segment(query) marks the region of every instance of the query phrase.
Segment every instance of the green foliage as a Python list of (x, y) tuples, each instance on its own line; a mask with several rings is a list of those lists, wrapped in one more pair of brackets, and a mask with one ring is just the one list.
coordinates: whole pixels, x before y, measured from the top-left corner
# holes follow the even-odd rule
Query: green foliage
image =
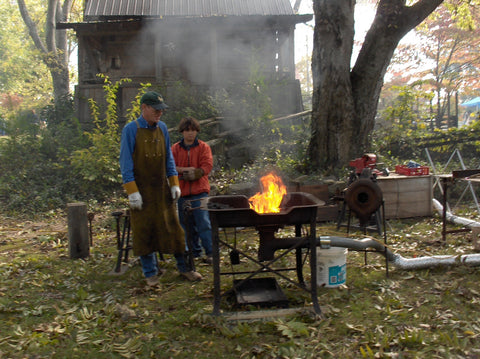
[(424, 149), (428, 149), (430, 155), (434, 163), (445, 163), (456, 149), (462, 153), (464, 162), (467, 167), (478, 168), (478, 158), (480, 155), (480, 143), (477, 138), (480, 134), (479, 122), (476, 122), (469, 126), (457, 129), (455, 127), (448, 130), (436, 130), (432, 133), (419, 129), (411, 129), (405, 130), (403, 126), (399, 125), (392, 125), (388, 131), (376, 130), (373, 135), (373, 152), (381, 155), (383, 159), (392, 159), (394, 164), (400, 164), (412, 160), (426, 163), (427, 159)]
[(74, 171), (82, 178), (82, 191), (95, 194), (106, 195), (116, 189), (121, 182), (120, 171), (118, 161), (119, 156), (120, 138), (118, 123), (116, 95), (121, 84), (130, 81), (125, 79), (113, 83), (105, 76), (105, 81), (104, 88), (107, 107), (104, 118), (100, 117), (98, 105), (91, 99), (89, 101), (91, 108), (94, 126), (93, 132), (86, 133), (90, 142), (88, 147), (77, 150), (71, 155), (71, 160)]
[(11, 115), (7, 118), (5, 124), (6, 135), (0, 143), (0, 197), (3, 211), (28, 213), (41, 212), (64, 206), (66, 202), (77, 197), (78, 180), (71, 173), (71, 169), (67, 159), (68, 155), (82, 143), (82, 137), (77, 121), (71, 117), (73, 100), (67, 97), (64, 103), (65, 116), (61, 122), (56, 122), (54, 111), (47, 107), (37, 114), (33, 110), (19, 112), (17, 116)]
[(469, 1), (446, 1), (445, 4), (446, 9), (450, 12), (452, 18), (455, 22), (456, 26), (462, 29), (469, 30), (473, 30), (477, 28), (477, 24), (475, 20), (474, 15), (476, 11), (479, 4), (478, 0), (473, 0)]
[(409, 160), (414, 160), (418, 162), (427, 161), (424, 148), (428, 148), (433, 160), (437, 162), (446, 162), (455, 149), (459, 149), (462, 153), (466, 162), (470, 162), (478, 157), (480, 150), (478, 139), (480, 132), (480, 125), (477, 121), (466, 127), (443, 130), (436, 129), (432, 131), (416, 110), (420, 98), (426, 95), (409, 86), (392, 87), (396, 95), (391, 101), (389, 105), (379, 112), (376, 129), (372, 135), (372, 152), (382, 156), (382, 161), (391, 162), (392, 165), (404, 163)]
[[(23, 103), (23, 108), (39, 108), (47, 105), (51, 97), (52, 89), (52, 84), (49, 72), (47, 68), (42, 61), (40, 53), (35, 49), (21, 16), (16, 1), (2, 1), (0, 4), (0, 16), (3, 20), (0, 29), (0, 94), (21, 94), (21, 100)], [(47, 11), (45, 1), (39, 0), (28, 1), (30, 13), (34, 22), (37, 23), (40, 31), (43, 27), (45, 20), (43, 11)]]
[(127, 123), (133, 121), (138, 118), (141, 112), (141, 108), (140, 101), (142, 96), (147, 90), (151, 85), (150, 83), (146, 83), (146, 84), (141, 83), (140, 85), (141, 85), (140, 89), (135, 97), (132, 101), (131, 106), (127, 111), (126, 120)]
[(292, 340), (298, 337), (309, 337), (309, 332), (308, 328), (306, 324), (302, 322), (294, 320), (287, 321), (279, 320), (276, 324), (277, 329), (281, 335), (288, 338)]
[[(385, 157), (418, 158), (422, 149), (418, 149), (415, 142), (418, 137), (425, 133), (423, 129), (416, 129), (413, 122), (412, 114), (405, 110), (402, 104), (397, 108), (396, 106), (391, 106), (386, 109), (384, 113), (386, 117), (377, 127), (372, 135), (372, 144), (375, 152)], [(403, 116), (398, 119), (398, 115)]]

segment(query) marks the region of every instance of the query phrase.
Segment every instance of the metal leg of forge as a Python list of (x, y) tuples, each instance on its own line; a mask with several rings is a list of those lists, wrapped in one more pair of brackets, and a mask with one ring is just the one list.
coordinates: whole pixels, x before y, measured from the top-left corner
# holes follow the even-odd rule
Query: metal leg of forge
[[(307, 222), (310, 226), (309, 234), (303, 238), (301, 232), (301, 224), (295, 224), (295, 238), (289, 238), (275, 239), (267, 242), (274, 247), (267, 248), (265, 258), (257, 260), (247, 253), (220, 239), (218, 222), (215, 215), (211, 215), (212, 232), (213, 262), (214, 288), (214, 300), (213, 315), (220, 315), (221, 298), (226, 295), (231, 293), (237, 289), (252, 278), (261, 273), (272, 273), (284, 279), (310, 294), (314, 312), (318, 315), (322, 313), (318, 302), (317, 291), (317, 276), (316, 229), (316, 209)], [(247, 276), (233, 284), (233, 288), (222, 293), (221, 288), (221, 276), (238, 274), (238, 272), (222, 272), (220, 266), (220, 245), (227, 247), (247, 259), (254, 263), (259, 267), (256, 271), (246, 272), (240, 272), (247, 275)], [(285, 268), (281, 269), (273, 268), (273, 265), (281, 258), (293, 251), (295, 252), (296, 264), (295, 268)], [(302, 248), (308, 250), (310, 266), (310, 286), (305, 285), (303, 274)], [(297, 282), (282, 274), (282, 271), (287, 271), (290, 270), (296, 270), (297, 278)], [(275, 255), (276, 248), (284, 250), (280, 255)]]

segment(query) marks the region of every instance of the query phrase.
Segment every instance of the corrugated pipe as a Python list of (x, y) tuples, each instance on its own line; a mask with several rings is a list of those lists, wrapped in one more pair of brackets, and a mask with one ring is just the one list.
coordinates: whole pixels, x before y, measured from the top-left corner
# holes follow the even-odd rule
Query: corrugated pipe
[(395, 254), (382, 243), (378, 241), (369, 238), (359, 239), (331, 236), (319, 236), (317, 246), (324, 249), (332, 247), (338, 247), (347, 248), (355, 250), (373, 250), (385, 256), (389, 262), (399, 269), (408, 270), (423, 269), (436, 267), (465, 265), (472, 266), (480, 266), (480, 254), (452, 255), (442, 255), (426, 257), (409, 258), (405, 258), (398, 254)]
[[(446, 214), (446, 219), (451, 222), (457, 224), (467, 227), (471, 228), (472, 227), (479, 227), (480, 223), (472, 220), (456, 216), (451, 213), (452, 212), (447, 211)], [(441, 217), (443, 214), (443, 206), (438, 200), (434, 199), (432, 199), (432, 203), (435, 208)]]

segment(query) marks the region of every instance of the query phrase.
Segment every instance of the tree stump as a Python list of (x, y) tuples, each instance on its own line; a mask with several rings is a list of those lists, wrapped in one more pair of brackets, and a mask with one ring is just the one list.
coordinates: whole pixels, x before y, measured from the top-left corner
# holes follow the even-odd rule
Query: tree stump
[(88, 223), (87, 208), (86, 203), (73, 203), (67, 204), (68, 231), (69, 247), (70, 259), (85, 258), (89, 256), (89, 238)]

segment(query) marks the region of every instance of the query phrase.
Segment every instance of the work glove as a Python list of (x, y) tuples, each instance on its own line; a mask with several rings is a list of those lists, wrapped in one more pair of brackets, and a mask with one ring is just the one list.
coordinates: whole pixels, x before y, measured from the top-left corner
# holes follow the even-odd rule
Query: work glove
[(188, 170), (183, 172), (183, 179), (187, 181), (193, 181), (197, 180), (203, 176), (204, 174), (204, 173), (203, 169), (199, 168), (197, 168), (193, 170)]
[(181, 195), (181, 191), (179, 186), (174, 185), (174, 186), (171, 187), (171, 192), (173, 200), (175, 201), (179, 199)]
[(143, 203), (141, 194), (139, 192), (135, 192), (128, 195), (128, 196), (130, 207), (131, 209), (136, 210), (141, 210), (142, 208)]

